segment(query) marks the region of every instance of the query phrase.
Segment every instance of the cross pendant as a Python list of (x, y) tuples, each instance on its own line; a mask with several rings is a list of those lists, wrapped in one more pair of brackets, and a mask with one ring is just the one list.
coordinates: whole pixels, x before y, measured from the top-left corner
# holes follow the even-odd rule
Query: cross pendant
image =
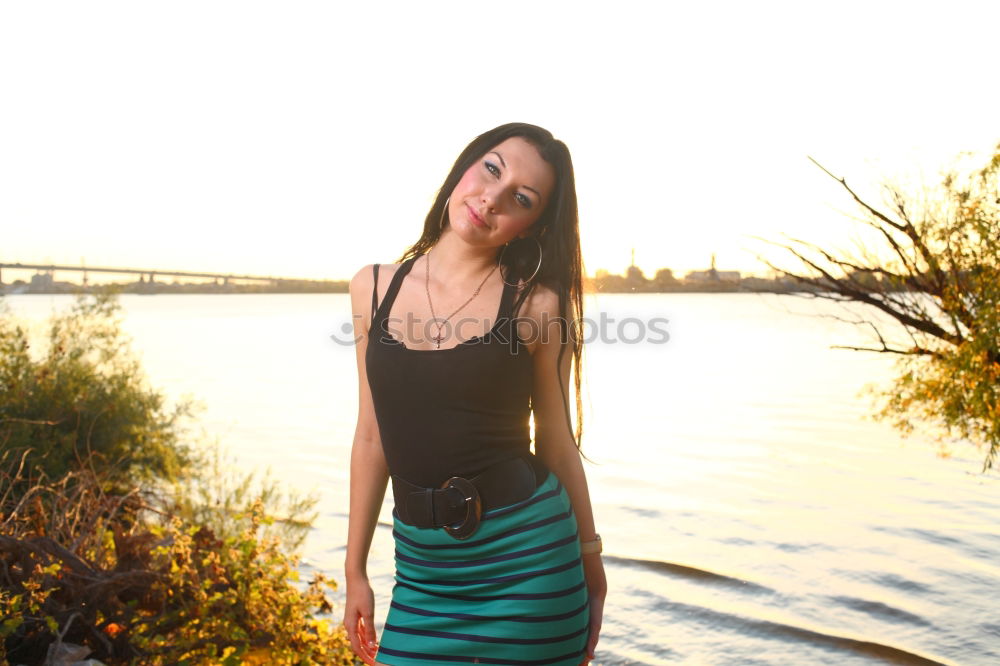
[(437, 335), (433, 338), (436, 342), (436, 348), (440, 349), (440, 343), (443, 338), (440, 331), (439, 331)]

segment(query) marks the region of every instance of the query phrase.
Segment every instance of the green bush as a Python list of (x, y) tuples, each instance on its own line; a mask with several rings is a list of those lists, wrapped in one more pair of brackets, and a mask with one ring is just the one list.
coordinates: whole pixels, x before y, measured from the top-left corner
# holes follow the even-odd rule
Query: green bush
[(105, 470), (105, 479), (119, 491), (152, 479), (175, 479), (195, 462), (190, 447), (180, 441), (180, 421), (191, 414), (191, 402), (182, 402), (169, 412), (164, 407), (164, 396), (149, 387), (137, 360), (132, 356), (116, 316), (120, 307), (114, 291), (101, 291), (90, 298), (80, 294), (70, 312), (51, 317), (46, 346), (33, 356), (27, 333), (10, 315), (6, 302), (0, 314), (0, 444), (6, 448), (31, 448), (27, 465), (32, 471), (50, 478), (60, 478), (87, 458)]
[(336, 585), (320, 573), (305, 585), (299, 582), (297, 550), (314, 519), (315, 498), (282, 497), (274, 482), (253, 489), (253, 475), (234, 474), (215, 446), (182, 444), (190, 402), (167, 413), (162, 395), (147, 386), (114, 319), (118, 306), (112, 293), (102, 293), (91, 302), (81, 295), (71, 313), (52, 317), (46, 352), (33, 359), (26, 333), (6, 312), (0, 313), (0, 616), (0, 663), (42, 664), (61, 647), (76, 646), (107, 664), (354, 664), (342, 627), (330, 618), (332, 609), (325, 593)]

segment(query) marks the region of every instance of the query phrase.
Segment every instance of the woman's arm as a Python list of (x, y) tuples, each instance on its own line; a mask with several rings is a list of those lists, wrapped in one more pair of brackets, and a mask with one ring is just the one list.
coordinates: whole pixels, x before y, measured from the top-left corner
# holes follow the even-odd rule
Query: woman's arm
[[(559, 315), (558, 296), (552, 291), (539, 286), (528, 300), (526, 314), (536, 322), (536, 339), (527, 341), (528, 351), (533, 354), (532, 408), (535, 428), (535, 453), (559, 479), (569, 495), (582, 541), (592, 541), (597, 533), (587, 482), (580, 455), (573, 436), (567, 404), (572, 398), (569, 380), (573, 355), (570, 341), (563, 341), (556, 320)], [(591, 603), (591, 632), (587, 647), (589, 658), (593, 657), (601, 625), (607, 586), (601, 555), (593, 552), (582, 557)], [(567, 327), (572, 331), (572, 322), (565, 318)], [(565, 348), (562, 359), (558, 359), (561, 347)]]
[[(371, 663), (375, 652), (374, 609), (374, 596), (367, 576), (367, 560), (375, 528), (389, 478), (367, 378), (365, 356), (369, 335), (368, 326), (371, 319), (371, 296), (373, 288), (372, 265), (362, 268), (350, 281), (350, 290), (355, 336), (359, 386), (359, 413), (351, 452), (350, 471), (350, 500), (348, 538), (345, 565), (346, 596), (344, 624), (353, 648), (367, 663)], [(364, 624), (359, 630), (359, 620)]]

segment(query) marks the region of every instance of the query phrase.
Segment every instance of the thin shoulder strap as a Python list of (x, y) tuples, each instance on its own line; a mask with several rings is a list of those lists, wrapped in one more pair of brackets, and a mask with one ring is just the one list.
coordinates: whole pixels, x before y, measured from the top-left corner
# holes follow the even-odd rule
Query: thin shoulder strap
[[(407, 260), (397, 269), (390, 282), (385, 295), (382, 299), (381, 304), (377, 305), (372, 323), (372, 330), (383, 326), (383, 322), (388, 315), (400, 287), (403, 278), (412, 266), (418, 255)], [(384, 330), (384, 328), (380, 328), (376, 330)]]
[(513, 306), (516, 287), (505, 281), (501, 297), (501, 300), (499, 312), (501, 317), (512, 319), (513, 317)]
[(374, 323), (378, 305), (377, 297), (378, 275), (379, 264), (373, 264), (373, 284), (371, 318), (370, 328)]

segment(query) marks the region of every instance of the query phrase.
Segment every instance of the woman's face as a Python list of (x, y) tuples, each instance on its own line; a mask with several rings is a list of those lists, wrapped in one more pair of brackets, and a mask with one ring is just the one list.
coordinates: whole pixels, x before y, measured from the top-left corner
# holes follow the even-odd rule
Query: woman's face
[(451, 194), (448, 210), (451, 227), (468, 242), (477, 245), (500, 246), (516, 237), (528, 235), (528, 229), (542, 214), (551, 196), (555, 180), (554, 169), (541, 156), (534, 146), (520, 137), (512, 137), (491, 149), (465, 172)]

